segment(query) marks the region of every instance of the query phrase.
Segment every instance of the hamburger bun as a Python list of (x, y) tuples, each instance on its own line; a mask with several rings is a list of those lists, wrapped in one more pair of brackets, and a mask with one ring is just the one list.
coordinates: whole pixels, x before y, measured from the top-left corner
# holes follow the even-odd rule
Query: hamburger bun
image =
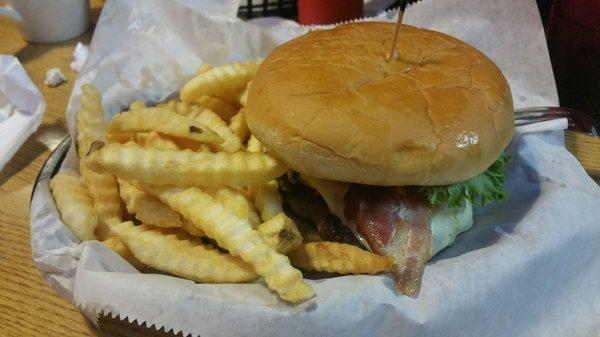
[(245, 112), (248, 125), (254, 135), (274, 154), (299, 173), (324, 179), (383, 186), (418, 185), (443, 185), (462, 182), (482, 173), (494, 162), (510, 141), (514, 130), (514, 114), (509, 85), (497, 66), (482, 53), (462, 41), (441, 33), (402, 25), (397, 44), (398, 56), (389, 63), (384, 60), (396, 25), (390, 23), (370, 22), (346, 24), (329, 30), (317, 30), (292, 40), (274, 49), (262, 63), (250, 87)]

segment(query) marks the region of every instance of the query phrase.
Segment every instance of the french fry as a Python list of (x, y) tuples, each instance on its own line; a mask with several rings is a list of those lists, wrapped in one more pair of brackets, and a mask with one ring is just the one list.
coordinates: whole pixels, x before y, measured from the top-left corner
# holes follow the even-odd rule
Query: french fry
[(226, 122), (229, 123), (230, 119), (238, 112), (238, 109), (234, 106), (224, 101), (217, 98), (206, 95), (202, 95), (197, 99), (194, 100), (192, 106), (198, 106), (202, 108), (208, 109), (214, 112)]
[(129, 109), (130, 111), (139, 110), (145, 109), (146, 107), (145, 103), (139, 100), (136, 100), (130, 104)]
[(105, 246), (113, 251), (119, 255), (134, 267), (139, 270), (145, 269), (145, 265), (137, 259), (125, 244), (119, 237), (115, 236), (101, 242), (105, 245)]
[(89, 169), (87, 165), (84, 165), (81, 172), (93, 202), (94, 207), (98, 218), (98, 224), (95, 233), (99, 240), (105, 240), (111, 236), (109, 225), (113, 223), (120, 223), (122, 220), (121, 200), (119, 195), (117, 178), (110, 173), (100, 172), (96, 172)]
[(283, 213), (279, 213), (270, 219), (258, 225), (256, 229), (265, 242), (270, 246), (276, 249), (278, 253), (286, 254), (299, 246), (302, 242), (302, 237), (294, 222)]
[(224, 207), (230, 210), (233, 210), (239, 218), (249, 220), (254, 229), (262, 221), (256, 212), (250, 201), (242, 192), (236, 189), (224, 186), (225, 187), (211, 188), (203, 188), (203, 192), (209, 194), (214, 200), (218, 202)]
[(250, 152), (259, 153), (263, 153), (263, 146), (261, 142), (253, 135), (251, 135), (247, 142), (246, 147), (246, 151)]
[(246, 86), (239, 94), (238, 101), (241, 106), (244, 107), (246, 106), (247, 99), (249, 88), (251, 84), (251, 80)]
[(272, 180), (265, 184), (259, 185), (256, 189), (256, 193), (254, 197), (254, 205), (260, 214), (263, 221), (267, 221), (277, 214), (284, 212), (282, 205), (282, 198), (279, 192), (276, 180)]
[(197, 74), (200, 75), (205, 73), (213, 69), (214, 68), (211, 64), (205, 63), (203, 63), (203, 64), (199, 66), (197, 70)]
[(323, 241), (319, 242), (302, 243), (297, 249), (290, 252), (289, 257), (293, 265), (304, 270), (317, 271), (344, 274), (373, 274), (385, 272), (393, 272), (395, 260), (392, 256), (383, 256), (372, 253), (352, 245), (334, 242)]
[(203, 143), (218, 144), (224, 141), (215, 132), (206, 126), (193, 120), (180, 115), (168, 109), (162, 108), (145, 108), (145, 109), (129, 111), (114, 116), (107, 128), (109, 138), (113, 139), (121, 137), (119, 135), (132, 133), (156, 131), (163, 134), (179, 138)]
[(105, 169), (126, 180), (136, 180), (161, 185), (190, 186), (207, 186), (211, 187), (224, 186), (240, 186), (255, 185), (267, 182), (284, 173), (286, 169), (278, 160), (266, 154), (257, 154), (240, 151), (232, 154), (221, 152), (217, 153), (167, 150), (144, 148), (135, 143), (120, 144), (116, 143), (108, 143), (90, 153), (87, 158), (87, 162), (94, 170), (101, 170)]
[(236, 101), (236, 94), (242, 90), (252, 78), (258, 69), (260, 62), (247, 62), (243, 63), (234, 63), (214, 68), (202, 74), (198, 75), (185, 84), (180, 92), (181, 100), (187, 103), (192, 103), (197, 99), (203, 95), (207, 95), (219, 98), (228, 102), (232, 102)]
[(217, 241), (220, 246), (228, 250), (231, 254), (239, 257), (253, 266), (258, 275), (263, 276), (268, 286), (279, 294), (282, 299), (291, 302), (297, 302), (305, 300), (313, 296), (312, 288), (304, 282), (301, 272), (290, 265), (287, 257), (278, 253), (261, 238), (257, 231), (253, 230), (249, 221), (240, 218), (232, 211), (225, 208), (208, 194), (204, 193), (198, 188), (178, 188), (150, 186), (146, 185), (144, 189), (149, 188), (153, 189), (153, 193), (205, 232), (207, 236)]
[(243, 109), (241, 109), (238, 113), (231, 118), (229, 125), (229, 127), (235, 135), (237, 135), (239, 139), (243, 142), (247, 141), (250, 136), (250, 131), (247, 125)]
[(94, 233), (97, 226), (98, 222), (92, 200), (84, 184), (80, 178), (71, 174), (63, 173), (58, 173), (50, 180), (50, 188), (57, 207), (61, 215), (63, 221), (74, 233), (81, 241), (90, 240), (96, 240)]
[(81, 108), (77, 114), (77, 120), (78, 124), (77, 129), (77, 147), (81, 166), (81, 161), (89, 150), (92, 142), (96, 140), (105, 140), (105, 134), (104, 113), (102, 107), (102, 98), (98, 90), (92, 84), (86, 84), (82, 86), (82, 94), (80, 98)]
[(155, 197), (150, 195), (139, 189), (132, 184), (119, 178), (120, 193), (121, 197), (125, 203), (127, 210), (139, 220), (144, 223), (158, 227), (165, 228), (175, 228), (182, 227), (184, 220), (181, 215), (173, 210), (167, 205)]
[(157, 132), (153, 131), (148, 133), (139, 133), (135, 134), (134, 141), (144, 147), (151, 147), (163, 149), (180, 150), (179, 146), (173, 140), (160, 136)]
[(163, 231), (144, 225), (136, 226), (131, 222), (125, 222), (111, 226), (111, 228), (127, 246), (139, 261), (155, 269), (198, 282), (213, 283), (237, 283), (253, 281), (258, 277), (251, 265), (238, 258), (231, 255), (222, 253), (212, 247), (188, 240), (179, 238), (177, 234), (167, 234)]
[(192, 112), (199, 112), (205, 109), (204, 107), (196, 105), (185, 103), (176, 99), (172, 99), (168, 101), (169, 102), (158, 104), (156, 107), (168, 109), (180, 115), (184, 116), (188, 116)]
[(223, 143), (215, 145), (216, 149), (231, 153), (239, 151), (242, 146), (240, 139), (230, 130), (228, 126), (217, 114), (210, 110), (205, 109), (201, 111), (191, 111), (187, 116), (187, 117), (207, 126), (216, 132), (224, 141)]
[(104, 113), (102, 106), (102, 98), (98, 90), (90, 84), (82, 85), (82, 94), (80, 99), (82, 108), (77, 114), (78, 124), (78, 150), (80, 165), (80, 171), (90, 196), (91, 196), (98, 220), (98, 224), (96, 227), (95, 234), (100, 240), (104, 240), (110, 236), (109, 224), (115, 222), (121, 222), (122, 218), (122, 213), (116, 178), (112, 175), (104, 172), (94, 172), (90, 170), (85, 163), (84, 159), (89, 151), (93, 149), (94, 142), (101, 142), (106, 140), (105, 134)]

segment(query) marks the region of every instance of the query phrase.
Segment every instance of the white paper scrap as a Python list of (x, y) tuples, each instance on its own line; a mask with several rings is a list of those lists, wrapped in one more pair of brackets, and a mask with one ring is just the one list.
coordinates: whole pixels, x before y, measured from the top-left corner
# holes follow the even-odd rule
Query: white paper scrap
[(29, 77), (16, 57), (8, 55), (0, 55), (0, 111), (0, 155), (0, 170), (2, 170), (7, 163), (27, 139), (37, 128), (41, 122), (45, 106), (45, 102), (41, 93), (31, 81)]
[(89, 54), (89, 50), (88, 46), (85, 45), (80, 42), (78, 42), (74, 50), (73, 55), (73, 60), (70, 64), (70, 68), (76, 72), (80, 72)]
[(49, 68), (45, 75), (45, 78), (43, 82), (46, 86), (53, 87), (55, 87), (65, 82), (66, 78), (58, 68)]
[[(426, 268), (420, 295), (415, 299), (398, 295), (390, 275), (334, 277), (309, 281), (316, 291), (316, 298), (294, 306), (281, 302), (262, 284), (198, 284), (172, 276), (139, 273), (116, 255), (97, 242), (79, 243), (60, 219), (49, 194), (47, 179), (39, 183), (31, 204), (31, 232), (34, 261), (48, 283), (62, 296), (72, 300), (92, 321), (102, 312), (144, 324), (195, 336), (371, 336), (589, 336), (597, 333), (600, 314), (600, 228), (598, 220), (600, 189), (587, 175), (579, 163), (564, 147), (561, 130), (517, 135), (507, 150), (513, 159), (508, 166), (506, 189), (509, 194), (507, 202), (476, 209), (473, 228), (458, 237), (455, 244), (434, 257)], [(227, 62), (263, 58), (276, 46), (311, 29), (290, 24), (264, 28), (229, 18), (210, 18), (176, 1), (160, 0), (112, 0), (106, 2), (90, 47), (91, 53), (75, 84), (67, 112), (71, 135), (75, 135), (75, 114), (79, 107), (80, 85), (90, 82), (98, 87), (103, 96), (106, 119), (121, 111), (136, 99), (154, 103), (173, 96), (203, 62), (219, 65)], [(534, 0), (424, 0), (411, 6), (405, 22), (448, 33), (465, 40), (488, 55), (498, 64), (511, 86), (515, 107), (559, 105), (542, 26)], [(73, 149), (63, 166), (77, 167)], [(384, 13), (375, 19), (393, 21), (393, 15)]]

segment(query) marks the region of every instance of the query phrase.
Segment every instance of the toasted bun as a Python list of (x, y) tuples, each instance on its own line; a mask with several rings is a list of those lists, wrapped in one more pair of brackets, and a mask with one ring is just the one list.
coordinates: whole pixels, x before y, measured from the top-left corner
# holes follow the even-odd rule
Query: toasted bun
[(502, 74), (492, 61), (480, 52), (462, 41), (440, 33), (408, 26), (401, 27), (397, 45), (398, 57), (388, 64), (385, 59), (394, 29), (393, 23), (350, 23), (330, 30), (314, 31), (279, 46), (264, 60), (251, 84), (246, 107), (246, 117), (250, 130), (275, 155), (301, 174), (326, 179), (375, 185), (441, 185), (465, 181), (485, 171), (497, 158), (511, 139), (514, 129), (514, 114), (509, 86)]

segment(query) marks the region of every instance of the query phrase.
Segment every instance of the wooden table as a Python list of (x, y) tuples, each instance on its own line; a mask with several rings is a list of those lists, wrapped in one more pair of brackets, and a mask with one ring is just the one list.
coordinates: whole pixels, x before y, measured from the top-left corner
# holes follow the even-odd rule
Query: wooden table
[[(159, 333), (154, 330), (105, 317), (101, 317), (98, 329), (79, 312), (72, 304), (55, 294), (52, 289), (45, 284), (33, 263), (30, 245), (29, 220), (29, 201), (35, 178), (48, 155), (67, 134), (65, 112), (74, 81), (77, 74), (69, 68), (73, 50), (78, 41), (89, 44), (93, 27), (85, 34), (69, 41), (53, 44), (30, 44), (23, 40), (16, 27), (15, 23), (0, 16), (0, 54), (12, 54), (18, 57), (34, 83), (43, 93), (47, 105), (43, 122), (38, 129), (27, 141), (0, 173), (0, 336), (167, 336), (174, 336), (171, 334)], [(58, 67), (67, 76), (67, 83), (55, 88), (49, 88), (43, 84), (46, 70), (52, 67)], [(92, 4), (92, 22), (97, 17), (102, 4), (101, 0), (94, 0)]]

